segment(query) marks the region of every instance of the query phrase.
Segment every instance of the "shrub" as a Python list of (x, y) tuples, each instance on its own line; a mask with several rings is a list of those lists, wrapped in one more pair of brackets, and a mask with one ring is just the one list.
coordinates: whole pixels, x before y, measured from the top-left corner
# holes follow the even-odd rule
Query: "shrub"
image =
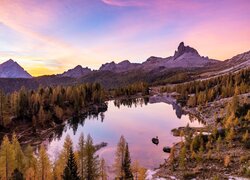
[(244, 142), (244, 147), (248, 149), (250, 149), (250, 139), (248, 139), (248, 140)]
[(230, 156), (228, 155), (226, 155), (224, 159), (224, 166), (227, 167), (229, 166), (230, 162)]

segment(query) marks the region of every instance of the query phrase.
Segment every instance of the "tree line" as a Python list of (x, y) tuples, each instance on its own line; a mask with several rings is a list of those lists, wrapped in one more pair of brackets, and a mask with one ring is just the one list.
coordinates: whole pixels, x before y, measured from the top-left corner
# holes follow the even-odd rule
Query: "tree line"
[(117, 88), (110, 91), (111, 96), (114, 97), (126, 96), (127, 97), (131, 96), (136, 95), (139, 93), (141, 93), (141, 95), (146, 96), (144, 95), (149, 95), (149, 85), (146, 83), (142, 82), (138, 82), (136, 83), (130, 84), (126, 86)]
[[(33, 147), (28, 146), (23, 149), (20, 145), (16, 134), (13, 134), (10, 141), (7, 135), (5, 136), (0, 147), (0, 178), (3, 179), (23, 180), (21, 179), (36, 180), (50, 180), (54, 179), (59, 180), (80, 180), (84, 179), (89, 180), (93, 180), (98, 179), (105, 180), (109, 179), (108, 166), (105, 160), (97, 155), (98, 148), (94, 145), (92, 137), (89, 134), (85, 140), (83, 133), (80, 135), (76, 149), (74, 150), (72, 141), (69, 135), (66, 136), (62, 149), (59, 153), (55, 154), (55, 160), (52, 161), (43, 145), (41, 145), (37, 154), (35, 152)], [(132, 179), (141, 180), (145, 179), (146, 173), (146, 169), (139, 165), (138, 160), (132, 165), (128, 144), (122, 135), (116, 149), (115, 160), (113, 167), (115, 170), (115, 178), (120, 179)]]
[(66, 87), (62, 86), (50, 87), (40, 87), (36, 90), (28, 90), (23, 87), (18, 91), (6, 95), (3, 91), (0, 91), (0, 125), (5, 127), (9, 124), (15, 119), (22, 119), (31, 122), (34, 126), (39, 125), (43, 125), (51, 119), (61, 121), (65, 115), (71, 115), (74, 113), (78, 113), (84, 108), (90, 105), (103, 103), (105, 100), (105, 92), (103, 88), (97, 83), (91, 84), (84, 84)]
[(231, 73), (224, 75), (216, 77), (211, 78), (206, 80), (199, 80), (181, 84), (178, 84), (174, 86), (166, 87), (162, 88), (162, 91), (172, 92), (176, 92), (180, 94), (178, 98), (178, 101), (182, 103), (182, 105), (187, 105), (191, 107), (194, 107), (198, 105), (203, 105), (207, 103), (207, 102), (211, 102), (217, 99), (231, 97), (235, 94), (242, 94), (250, 92), (250, 69), (248, 68), (249, 69), (240, 70), (239, 72), (235, 73)]

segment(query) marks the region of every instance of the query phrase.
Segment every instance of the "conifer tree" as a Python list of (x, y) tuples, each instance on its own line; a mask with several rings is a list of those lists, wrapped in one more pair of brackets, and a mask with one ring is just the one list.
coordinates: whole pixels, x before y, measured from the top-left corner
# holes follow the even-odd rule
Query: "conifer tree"
[(102, 158), (100, 162), (100, 179), (103, 180), (107, 180), (108, 178), (107, 169), (105, 160)]
[(85, 146), (85, 152), (84, 154), (86, 155), (85, 168), (85, 179), (90, 180), (97, 179), (99, 176), (99, 160), (97, 155), (95, 155), (96, 151), (94, 146), (93, 143), (92, 137), (89, 135), (88, 134)]
[(119, 178), (124, 177), (124, 174), (122, 166), (123, 166), (124, 159), (125, 155), (126, 141), (124, 137), (122, 136), (121, 135), (119, 142), (117, 146), (117, 148), (115, 156), (115, 161), (114, 166), (116, 177)]
[(82, 180), (84, 179), (85, 167), (85, 146), (84, 137), (83, 133), (81, 133), (78, 144), (78, 150), (77, 155), (78, 159), (77, 157), (78, 165), (78, 170), (80, 178)]
[(72, 148), (71, 146), (69, 150), (69, 155), (67, 163), (64, 170), (63, 177), (64, 180), (78, 180), (80, 179), (77, 172), (77, 166), (74, 155)]
[(14, 169), (14, 158), (13, 147), (9, 140), (7, 136), (4, 136), (0, 149), (0, 165), (1, 163), (0, 169), (0, 173), (2, 178), (5, 179), (9, 179)]
[(130, 154), (129, 150), (128, 143), (126, 143), (125, 155), (123, 165), (124, 175), (125, 179), (130, 180), (128, 179), (133, 179), (133, 175), (131, 169), (131, 161)]
[(73, 148), (73, 143), (69, 135), (67, 135), (65, 139), (62, 152), (60, 153), (58, 158), (55, 162), (54, 172), (55, 176), (57, 179), (61, 179), (64, 170), (69, 157), (70, 149)]
[(184, 144), (183, 147), (181, 149), (179, 157), (179, 164), (181, 168), (185, 168), (186, 162), (186, 148)]
[(12, 144), (14, 152), (15, 166), (15, 167), (20, 173), (24, 173), (25, 165), (25, 157), (21, 147), (15, 133), (12, 136)]
[(38, 167), (39, 175), (39, 179), (44, 180), (50, 179), (51, 177), (51, 171), (52, 167), (47, 153), (44, 146), (42, 145), (40, 148), (39, 154), (38, 157)]
[(37, 175), (37, 160), (34, 156), (34, 149), (29, 145), (28, 145), (24, 152), (26, 158), (25, 165), (25, 175), (26, 179), (30, 179), (31, 180), (36, 179)]
[(11, 180), (24, 180), (23, 174), (17, 169), (15, 169), (12, 174)]

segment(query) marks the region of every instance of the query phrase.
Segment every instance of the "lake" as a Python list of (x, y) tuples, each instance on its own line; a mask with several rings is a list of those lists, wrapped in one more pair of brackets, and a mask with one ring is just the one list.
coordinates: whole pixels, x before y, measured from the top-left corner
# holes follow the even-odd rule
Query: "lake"
[[(89, 134), (92, 136), (95, 144), (103, 142), (107, 142), (108, 146), (98, 151), (99, 155), (104, 158), (109, 165), (113, 165), (116, 147), (121, 135), (123, 135), (129, 144), (129, 148), (132, 161), (137, 159), (143, 167), (150, 169), (157, 168), (169, 156), (161, 150), (165, 146), (171, 146), (175, 143), (180, 141), (180, 137), (174, 137), (171, 133), (172, 129), (189, 124), (192, 127), (202, 126), (202, 124), (197, 121), (190, 121), (189, 115), (181, 115), (176, 112), (171, 104), (163, 103), (150, 103), (146, 102), (141, 99), (137, 99), (134, 103), (129, 102), (122, 103), (114, 101), (108, 101), (108, 110), (100, 115), (88, 117), (80, 124), (75, 127), (69, 124), (65, 128), (60, 139), (53, 139), (48, 145), (48, 151), (51, 157), (61, 149), (65, 138), (68, 133), (71, 137), (74, 144), (74, 148), (76, 148), (80, 134), (83, 132), (85, 137)], [(158, 146), (152, 144), (151, 139), (156, 136), (159, 137), (160, 142)]]

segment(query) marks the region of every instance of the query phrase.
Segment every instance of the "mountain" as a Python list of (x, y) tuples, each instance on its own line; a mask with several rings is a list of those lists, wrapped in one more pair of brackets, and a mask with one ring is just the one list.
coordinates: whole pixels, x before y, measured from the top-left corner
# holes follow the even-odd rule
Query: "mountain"
[(123, 61), (117, 64), (114, 62), (113, 61), (110, 63), (103, 64), (99, 69), (101, 71), (108, 71), (117, 72), (117, 73), (129, 71), (135, 69), (139, 67), (141, 65), (138, 63), (131, 63), (130, 61), (126, 60)]
[(16, 62), (11, 59), (1, 64), (0, 65), (0, 78), (32, 78), (32, 76), (26, 71)]
[(176, 59), (186, 53), (190, 53), (198, 56), (199, 58), (200, 56), (197, 50), (191, 47), (187, 46), (184, 45), (184, 42), (181, 42), (178, 47), (178, 49), (179, 50), (175, 51), (174, 57), (173, 55), (173, 59)]
[(75, 68), (71, 69), (69, 69), (69, 70), (65, 72), (58, 76), (65, 77), (79, 78), (88, 74), (92, 72), (91, 69), (87, 68), (89, 67), (84, 68), (80, 65), (76, 66)]
[[(157, 57), (153, 56), (147, 59), (145, 62), (141, 63), (131, 63), (130, 61), (126, 60), (123, 61), (119, 63), (116, 63), (113, 61), (109, 63), (102, 64), (98, 71), (110, 71), (116, 73), (123, 73), (135, 70), (143, 69), (145, 71), (150, 71), (154, 69), (163, 68), (167, 69), (182, 68), (191, 68), (204, 67), (208, 65), (214, 64), (218, 62), (217, 60), (213, 60), (208, 58), (209, 57), (204, 57), (200, 56), (197, 50), (189, 46), (185, 46), (183, 41), (181, 42), (178, 47), (174, 54), (174, 56), (172, 56), (165, 58)], [(73, 69), (68, 70), (68, 71), (61, 74), (61, 76), (66, 77), (71, 77), (78, 78), (87, 75), (91, 72), (91, 70), (87, 68), (83, 68), (80, 66), (78, 66)]]
[(216, 76), (225, 74), (229, 73), (233, 73), (243, 69), (249, 68), (250, 66), (250, 51), (249, 51), (237, 55), (231, 58), (224, 61), (220, 61), (219, 63), (209, 66), (205, 72), (205, 73), (200, 74), (200, 76), (201, 78), (208, 77)]
[(181, 42), (178, 47), (174, 54), (174, 56), (166, 57), (168, 58), (155, 57), (153, 56), (146, 60), (143, 64), (143, 68), (146, 69), (153, 69), (159, 67), (163, 67), (168, 69), (173, 68), (198, 68), (207, 66), (218, 62), (220, 62), (216, 60), (210, 59), (207, 57), (200, 56), (197, 50), (189, 46), (185, 46), (184, 43), (185, 42)]
[(237, 70), (239, 70), (243, 68), (250, 67), (250, 51), (243, 53), (235, 56), (230, 59), (224, 61), (223, 64), (224, 71)]
[[(165, 58), (161, 57), (152, 56), (142, 63), (132, 63), (127, 60), (117, 63), (113, 62), (104, 64), (97, 70), (92, 71), (88, 68), (84, 68), (80, 65), (61, 74), (57, 75), (52, 75), (37, 77), (30, 79), (13, 79), (16, 78), (31, 78), (31, 76), (25, 71), (14, 61), (10, 60), (0, 65), (0, 88), (7, 92), (9, 92), (17, 90), (24, 86), (30, 89), (35, 89), (40, 85), (44, 86), (69, 85), (80, 83), (94, 82), (98, 82), (107, 88), (114, 88), (124, 86), (131, 83), (138, 82), (146, 82), (152, 85), (163, 85), (169, 83), (180, 83), (190, 81), (197, 79), (204, 79), (222, 75), (229, 73), (233, 73), (239, 70), (250, 67), (250, 51), (237, 55), (225, 61), (219, 61), (211, 59), (210, 58), (201, 56), (197, 50), (181, 42), (173, 55)], [(26, 76), (21, 73), (22, 71)], [(11, 77), (9, 79), (5, 77)]]

